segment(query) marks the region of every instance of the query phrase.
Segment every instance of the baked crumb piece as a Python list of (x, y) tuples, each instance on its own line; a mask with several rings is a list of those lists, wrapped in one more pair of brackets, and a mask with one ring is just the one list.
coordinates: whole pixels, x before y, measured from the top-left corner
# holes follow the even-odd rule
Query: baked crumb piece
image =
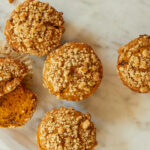
[(6, 37), (8, 44), (16, 51), (25, 53), (37, 56), (43, 56), (49, 53), (54, 47), (58, 46), (61, 39), (61, 37), (64, 31), (64, 27), (63, 25), (64, 23), (62, 15), (63, 13), (57, 11), (51, 6), (47, 3), (45, 3), (35, 0), (27, 0), (17, 6), (15, 10), (11, 13), (10, 19), (6, 22), (4, 33)]
[(37, 141), (39, 146), (41, 150), (93, 150), (96, 145), (97, 145), (96, 138), (96, 130), (93, 123), (91, 122), (91, 118), (89, 114), (84, 114), (72, 108), (69, 108), (61, 107), (57, 109), (54, 109), (50, 112), (46, 113), (38, 128), (37, 135)]
[(134, 40), (133, 40), (126, 45), (124, 46), (119, 49), (118, 66), (117, 65), (119, 75), (125, 85), (126, 85), (134, 91), (142, 93), (146, 93), (150, 91), (150, 37), (147, 35), (142, 35), (138, 38)]
[(13, 3), (14, 0), (9, 0), (9, 3)]
[(75, 42), (71, 42), (66, 44), (65, 44), (54, 51), (48, 56), (44, 66), (43, 76), (44, 80), (44, 85), (49, 89), (51, 93), (57, 96), (57, 98), (61, 99), (72, 100), (72, 101), (77, 100), (81, 100), (88, 97), (89, 96), (96, 91), (102, 79), (102, 67), (101, 63), (99, 59), (94, 52), (92, 48), (88, 45), (83, 43)]
[(27, 74), (28, 73), (28, 69), (26, 65), (18, 60), (13, 59), (9, 58), (0, 58), (0, 96), (4, 96), (3, 95), (8, 93), (12, 91), (19, 85), (20, 85), (21, 82)]
[(21, 85), (20, 85), (13, 91), (12, 92), (5, 95), (1, 97), (0, 98), (0, 127), (7, 128), (12, 128), (24, 125), (28, 120), (30, 120), (36, 108), (37, 100), (36, 96), (33, 93), (26, 89)]
[(9, 0), (9, 3), (13, 3), (14, 0)]

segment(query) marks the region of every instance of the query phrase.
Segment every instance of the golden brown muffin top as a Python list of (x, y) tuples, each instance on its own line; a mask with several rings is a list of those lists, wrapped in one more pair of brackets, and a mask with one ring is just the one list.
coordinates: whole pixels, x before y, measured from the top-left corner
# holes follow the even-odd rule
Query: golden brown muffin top
[(21, 85), (20, 85), (12, 92), (5, 95), (1, 97), (0, 98), (0, 127), (7, 128), (11, 128), (21, 126), (23, 125), (32, 117), (33, 113), (35, 110), (37, 102), (37, 98), (36, 97), (33, 93), (26, 89)]
[(71, 108), (59, 107), (61, 108), (55, 109), (54, 109), (50, 112), (46, 113), (44, 118), (39, 126), (37, 136), (38, 143), (41, 150), (89, 150), (93, 150), (97, 143), (96, 140), (96, 128), (95, 130), (94, 125), (91, 121), (91, 118), (89, 114), (84, 114)]
[(62, 15), (62, 13), (58, 12), (51, 6), (47, 3), (45, 3), (35, 0), (27, 0), (22, 3), (18, 5), (16, 9), (12, 12), (10, 19), (7, 22), (5, 28), (5, 33), (4, 31), (7, 40), (10, 46), (15, 50), (21, 52), (27, 53), (32, 55), (41, 56), (48, 54), (48, 52), (59, 44), (61, 37), (61, 36), (64, 31), (63, 23), (64, 23)]
[(18, 60), (13, 59), (9, 58), (0, 58), (0, 96), (4, 96), (3, 95), (8, 93), (12, 91), (20, 84), (23, 79), (27, 74), (28, 73), (28, 69), (26, 65)]
[(150, 91), (150, 37), (147, 35), (142, 35), (140, 36), (134, 40), (133, 40), (126, 45), (122, 47), (119, 49), (118, 66), (118, 71), (120, 76), (124, 83), (128, 86), (133, 90), (138, 92), (145, 93)]
[(57, 96), (59, 98), (63, 98), (69, 100), (81, 100), (91, 95), (100, 83), (102, 78), (102, 68), (101, 63), (99, 59), (94, 52), (92, 48), (88, 45), (83, 43), (75, 42), (71, 42), (61, 46), (56, 50), (51, 53), (50, 54), (47, 58), (46, 62), (45, 62), (43, 74), (44, 74), (44, 82), (45, 86), (49, 88), (50, 92)]

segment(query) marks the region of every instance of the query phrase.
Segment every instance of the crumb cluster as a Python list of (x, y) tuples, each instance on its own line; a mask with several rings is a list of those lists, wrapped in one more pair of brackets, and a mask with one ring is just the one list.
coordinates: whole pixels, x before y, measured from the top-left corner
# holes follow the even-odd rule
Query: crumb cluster
[(49, 55), (45, 63), (44, 70), (44, 80), (45, 86), (49, 88), (51, 93), (55, 94), (59, 98), (63, 98), (69, 100), (81, 100), (90, 95), (94, 92), (99, 85), (101, 81), (102, 77), (102, 68), (101, 63), (99, 59), (96, 55), (91, 47), (86, 44), (74, 42), (70, 42), (60, 47)]
[(10, 2), (8, 3), (13, 3), (14, 0), (7, 0)]
[(8, 93), (14, 90), (21, 82), (28, 72), (28, 70), (27, 66), (23, 63), (17, 60), (12, 59), (8, 58), (0, 58), (0, 96), (4, 96), (3, 95)]
[(7, 40), (10, 46), (15, 50), (21, 52), (27, 53), (32, 55), (41, 56), (48, 54), (52, 49), (58, 45), (61, 39), (61, 37), (64, 31), (62, 13), (58, 12), (52, 7), (47, 3), (45, 3), (35, 0), (27, 0), (22, 3), (22, 4), (18, 5), (14, 11), (12, 13), (10, 18), (6, 23), (5, 30), (4, 32)]
[(125, 46), (120, 48), (119, 53), (120, 54), (118, 60), (118, 71), (120, 76), (124, 83), (128, 86), (133, 90), (138, 92), (145, 93), (150, 91), (150, 37), (146, 35), (143, 35), (138, 38), (130, 42), (126, 45)]
[(73, 109), (74, 108), (68, 108), (62, 107), (58, 109), (53, 109), (52, 111), (47, 113), (39, 126), (38, 131), (37, 138), (39, 146), (41, 149), (58, 150), (93, 150), (93, 149), (97, 143), (96, 140), (96, 128), (95, 130), (94, 125), (91, 121), (91, 118), (89, 114), (84, 114)]

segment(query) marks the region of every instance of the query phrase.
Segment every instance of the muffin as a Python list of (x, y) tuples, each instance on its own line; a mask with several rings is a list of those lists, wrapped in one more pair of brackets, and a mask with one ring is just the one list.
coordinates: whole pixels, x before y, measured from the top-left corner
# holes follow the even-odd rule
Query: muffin
[(71, 42), (63, 45), (59, 47), (54, 51), (50, 53), (45, 62), (44, 67), (43, 74), (44, 86), (49, 89), (50, 93), (54, 94), (55, 95), (60, 99), (64, 99), (72, 101), (76, 101), (84, 99), (88, 97), (95, 92), (99, 85), (102, 79), (102, 67), (101, 62), (97, 56), (92, 48), (88, 45), (83, 43), (75, 42)]
[(3, 95), (5, 96), (0, 97), (0, 127), (7, 128), (12, 128), (24, 125), (32, 116), (36, 108), (37, 100), (36, 96), (33, 93), (26, 89), (21, 85), (20, 84), (13, 92)]
[(38, 128), (37, 135), (37, 142), (40, 149), (41, 150), (93, 150), (96, 145), (97, 145), (96, 138), (96, 130), (93, 123), (91, 122), (91, 118), (89, 114), (84, 114), (71, 108), (59, 107), (61, 108), (55, 109), (54, 109), (50, 112), (46, 113)]
[[(0, 39), (0, 96), (4, 96), (3, 95), (8, 93), (12, 91), (21, 83), (23, 83), (25, 87), (29, 88), (27, 89), (32, 89), (33, 85), (32, 82), (33, 82), (32, 78), (33, 74), (33, 70), (32, 61), (26, 54), (17, 53), (15, 50), (14, 52), (7, 43), (6, 41), (1, 41)], [(3, 79), (4, 74), (6, 78), (7, 76), (7, 80), (5, 80), (5, 83)]]
[(0, 96), (4, 96), (3, 95), (8, 93), (12, 91), (19, 85), (20, 85), (21, 82), (27, 74), (28, 72), (28, 67), (23, 63), (18, 60), (13, 59), (9, 58), (0, 58)]
[(150, 92), (150, 37), (147, 35), (142, 35), (137, 38), (133, 40), (118, 50), (119, 54), (117, 66), (118, 73), (120, 77), (124, 84), (130, 88), (132, 90), (136, 92), (142, 93), (146, 93)]
[(64, 23), (62, 15), (63, 13), (57, 11), (51, 6), (47, 3), (45, 3), (35, 0), (27, 0), (22, 3), (18, 5), (16, 9), (12, 12), (9, 20), (7, 20), (5, 27), (4, 33), (7, 41), (13, 50), (36, 56), (43, 56), (49, 53), (54, 47), (58, 46), (64, 31), (64, 27), (63, 25)]

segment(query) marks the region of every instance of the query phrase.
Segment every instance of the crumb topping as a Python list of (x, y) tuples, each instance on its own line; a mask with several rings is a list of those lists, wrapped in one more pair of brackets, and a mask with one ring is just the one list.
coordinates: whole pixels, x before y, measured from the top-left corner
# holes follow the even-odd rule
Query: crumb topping
[(93, 150), (96, 144), (96, 128), (95, 130), (94, 125), (91, 121), (91, 118), (89, 114), (84, 114), (73, 109), (74, 108), (68, 108), (62, 107), (58, 109), (54, 109), (50, 112), (46, 113), (46, 114), (39, 127), (39, 138), (38, 136), (39, 142), (39, 146), (43, 149), (48, 150)]
[(26, 65), (21, 62), (20, 61), (8, 58), (0, 58), (0, 96), (4, 96), (3, 95), (12, 91), (17, 87), (26, 75), (28, 71), (28, 69)]
[(123, 81), (127, 82), (130, 87), (143, 93), (145, 92), (149, 92), (150, 90), (150, 37), (146, 35), (143, 35), (138, 38), (132, 41), (123, 47), (120, 48), (119, 53), (120, 54), (118, 60), (118, 70), (120, 75), (123, 80)]
[(17, 6), (17, 8), (12, 12), (11, 17), (6, 23), (5, 32), (6, 37), (11, 47), (18, 51), (31, 54), (31, 55), (35, 55), (42, 56), (48, 53), (51, 49), (55, 47), (59, 44), (62, 34), (64, 31), (62, 13), (58, 12), (51, 6), (47, 3), (45, 3), (35, 0), (26, 0), (25, 2)]
[(81, 43), (68, 43), (60, 47), (55, 51), (49, 55), (46, 61), (44, 69), (44, 78), (45, 84), (48, 88), (52, 88), (51, 93), (55, 92), (59, 99), (60, 98), (65, 94), (67, 96), (75, 96), (80, 97), (81, 101), (83, 99), (84, 95), (89, 94), (95, 86), (96, 86), (101, 82), (102, 76), (102, 68), (100, 60), (98, 58), (91, 47), (85, 44)]

